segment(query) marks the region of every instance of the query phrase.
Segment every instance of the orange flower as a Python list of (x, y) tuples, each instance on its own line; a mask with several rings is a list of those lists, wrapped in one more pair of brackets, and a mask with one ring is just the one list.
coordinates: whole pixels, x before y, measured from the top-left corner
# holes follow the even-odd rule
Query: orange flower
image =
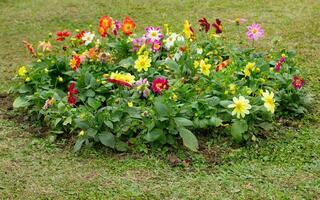
[(231, 62), (230, 60), (226, 60), (216, 66), (216, 72), (218, 72), (227, 67)]
[(127, 36), (131, 35), (133, 30), (136, 27), (134, 22), (127, 16), (126, 16), (122, 24), (122, 27), (121, 27), (124, 34)]
[(27, 41), (23, 41), (23, 43), (29, 52), (32, 56), (32, 57), (36, 57), (36, 53), (32, 45), (33, 44), (28, 43)]
[(99, 27), (98, 31), (102, 37), (105, 37), (107, 35), (107, 31), (110, 27), (112, 24), (112, 18), (108, 16), (102, 16), (99, 21)]
[(77, 68), (79, 68), (81, 61), (80, 57), (76, 55), (75, 56), (74, 55), (72, 59), (71, 59), (69, 64), (73, 71), (76, 71)]

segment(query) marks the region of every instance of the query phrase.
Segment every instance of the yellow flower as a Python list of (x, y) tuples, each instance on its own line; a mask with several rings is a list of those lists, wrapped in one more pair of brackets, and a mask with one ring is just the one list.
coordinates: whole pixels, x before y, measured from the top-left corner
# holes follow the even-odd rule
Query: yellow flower
[(126, 104), (128, 104), (128, 107), (133, 107), (133, 103), (134, 102), (130, 101)]
[(231, 93), (231, 94), (235, 94), (236, 90), (236, 85), (234, 84), (229, 84), (229, 89)]
[(143, 44), (138, 51), (137, 54), (138, 55), (142, 54), (142, 52), (143, 52), (145, 48), (145, 44)]
[(269, 112), (274, 113), (275, 109), (275, 103), (273, 97), (274, 97), (274, 93), (272, 92), (270, 93), (267, 89), (266, 91), (262, 93), (262, 98), (261, 98), (264, 102), (264, 106), (266, 107), (267, 111), (271, 111)]
[(192, 39), (194, 37), (194, 33), (190, 24), (188, 20), (186, 20), (184, 24), (184, 29), (183, 31), (187, 39)]
[(207, 64), (204, 60), (201, 60), (200, 63), (200, 69), (202, 73), (203, 74), (207, 76), (211, 75), (210, 74), (210, 72), (211, 64)]
[(57, 79), (59, 82), (63, 82), (63, 78), (60, 76), (58, 76)]
[(130, 85), (132, 85), (135, 81), (134, 82), (135, 77), (129, 73), (124, 74), (120, 73), (116, 73), (112, 72), (112, 73), (109, 78), (109, 79), (114, 80), (119, 83), (125, 83), (123, 84), (128, 83)]
[(175, 94), (173, 94), (172, 97), (169, 98), (173, 100), (173, 101), (177, 101), (178, 99), (177, 95)]
[(31, 79), (32, 78), (28, 77), (24, 80), (27, 82), (31, 81)]
[(81, 130), (78, 135), (80, 137), (85, 135), (85, 132), (82, 130)]
[(249, 109), (251, 109), (251, 105), (249, 104), (249, 100), (245, 99), (243, 96), (239, 96), (239, 98), (234, 97), (233, 100), (233, 104), (231, 104), (227, 107), (230, 108), (234, 108), (232, 112), (232, 115), (237, 115), (237, 118), (241, 118), (240, 117), (244, 118), (246, 114), (249, 114)]
[(145, 55), (140, 55), (136, 61), (135, 60), (135, 64), (134, 68), (137, 69), (138, 73), (139, 72), (143, 71), (141, 70), (148, 71), (148, 69), (151, 65), (151, 60), (148, 56), (147, 54), (143, 54)]
[(195, 69), (197, 69), (198, 68), (200, 64), (199, 61), (195, 60), (193, 64)]
[(245, 76), (245, 77), (249, 77), (250, 76), (252, 71), (254, 70), (255, 64), (256, 63), (253, 63), (249, 62), (246, 66), (243, 72), (244, 72)]
[(20, 77), (24, 77), (26, 75), (27, 71), (26, 67), (24, 66), (20, 67), (18, 70), (18, 74)]

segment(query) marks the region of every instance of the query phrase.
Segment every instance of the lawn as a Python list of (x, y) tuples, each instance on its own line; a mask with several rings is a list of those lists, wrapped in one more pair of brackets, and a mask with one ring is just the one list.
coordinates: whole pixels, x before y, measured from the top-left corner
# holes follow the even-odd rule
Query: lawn
[[(319, 76), (320, 72), (320, 2), (314, 0), (258, 1), (191, 1), (167, 0), (157, 1), (129, 0), (131, 1), (109, 0), (84, 1), (70, 0), (61, 1), (55, 0), (17, 0), (13, 1), (1, 0), (0, 5), (0, 92), (5, 93), (12, 83), (11, 79), (20, 64), (31, 61), (21, 42), (25, 39), (35, 44), (50, 32), (67, 29), (85, 28), (88, 23), (96, 26), (101, 15), (108, 15), (121, 19), (127, 14), (134, 19), (140, 33), (146, 25), (162, 25), (169, 22), (175, 31), (181, 31), (184, 20), (189, 19), (195, 26), (198, 19), (203, 16), (213, 19), (217, 17), (221, 18), (226, 28), (226, 35), (234, 40), (238, 37), (231, 34), (236, 31), (231, 25), (227, 25), (227, 19), (241, 17), (261, 23), (267, 34), (257, 45), (260, 50), (271, 48), (271, 40), (276, 37), (280, 38), (279, 48), (293, 49), (298, 53), (297, 61), (306, 80), (306, 89), (314, 96), (313, 109), (301, 120), (291, 119), (286, 127), (278, 125), (276, 133), (271, 133), (268, 139), (259, 140), (257, 143), (242, 147), (231, 145), (231, 141), (223, 139), (213, 143), (209, 154), (192, 154), (191, 166), (172, 166), (168, 157), (157, 153), (145, 155), (130, 153), (121, 154), (99, 149), (86, 149), (75, 155), (69, 143), (65, 141), (51, 143), (49, 139), (37, 137), (41, 133), (36, 129), (30, 129), (29, 125), (7, 117), (4, 94), (0, 96), (0, 199), (178, 199), (320, 199), (320, 98)], [(182, 159), (189, 157), (188, 153), (179, 155)]]

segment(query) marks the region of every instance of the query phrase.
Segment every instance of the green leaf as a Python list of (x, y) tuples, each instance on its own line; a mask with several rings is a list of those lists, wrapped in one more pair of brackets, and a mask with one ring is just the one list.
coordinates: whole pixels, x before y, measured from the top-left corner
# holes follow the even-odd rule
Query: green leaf
[(119, 66), (126, 68), (130, 68), (128, 67), (133, 66), (134, 62), (134, 61), (132, 57), (127, 57), (129, 58), (124, 59), (119, 62)]
[(89, 98), (88, 100), (88, 104), (94, 109), (96, 110), (101, 106), (101, 102), (93, 98)]
[(113, 129), (113, 123), (110, 121), (104, 121), (104, 124), (111, 129)]
[(53, 127), (56, 127), (62, 119), (63, 118), (56, 118), (53, 122)]
[(146, 134), (146, 136), (144, 137), (146, 141), (151, 142), (155, 141), (164, 136), (164, 133), (162, 129), (161, 129), (155, 128), (157, 129), (154, 129)]
[(90, 128), (87, 130), (86, 131), (87, 135), (91, 137), (94, 137), (97, 133), (98, 131), (94, 129)]
[(86, 94), (87, 97), (94, 97), (95, 96), (95, 92), (94, 91), (90, 89), (90, 90), (87, 91)]
[(156, 112), (162, 117), (166, 117), (169, 116), (169, 110), (168, 106), (163, 103), (159, 101), (156, 101), (154, 104)]
[(26, 98), (24, 97), (18, 97), (14, 100), (13, 105), (13, 107), (16, 108), (20, 108), (29, 106), (30, 104)]
[(64, 120), (63, 125), (66, 126), (67, 124), (71, 124), (72, 122), (72, 117), (68, 116), (70, 117), (68, 117)]
[(128, 146), (127, 143), (121, 141), (117, 141), (115, 145), (116, 150), (119, 151), (124, 152), (128, 150)]
[(231, 127), (231, 134), (233, 138), (236, 142), (241, 142), (243, 139), (243, 133), (244, 133), (248, 130), (248, 126), (246, 121), (244, 120), (238, 120), (234, 122)]
[(258, 124), (258, 126), (267, 131), (271, 130), (272, 128), (273, 130), (273, 126), (272, 123), (265, 122), (261, 122), (263, 123)]
[(74, 147), (74, 152), (76, 152), (80, 150), (85, 140), (86, 139), (78, 139), (75, 144)]
[(188, 148), (193, 151), (197, 151), (198, 147), (198, 141), (194, 134), (189, 130), (185, 128), (181, 127), (178, 130), (181, 137), (183, 141), (183, 144)]
[(186, 126), (193, 126), (193, 122), (191, 120), (181, 117), (178, 117), (174, 118), (175, 122), (177, 125), (177, 126), (181, 126), (185, 127)]
[(212, 125), (216, 127), (221, 126), (223, 121), (219, 118), (217, 117), (211, 117), (209, 121), (210, 125)]
[(98, 137), (101, 143), (106, 146), (112, 148), (114, 148), (115, 144), (115, 139), (113, 134), (109, 132), (103, 132), (103, 133), (98, 135)]
[(219, 103), (222, 107), (227, 108), (229, 107), (227, 106), (231, 104), (234, 102), (227, 100), (222, 100), (224, 101), (220, 101), (220, 103)]

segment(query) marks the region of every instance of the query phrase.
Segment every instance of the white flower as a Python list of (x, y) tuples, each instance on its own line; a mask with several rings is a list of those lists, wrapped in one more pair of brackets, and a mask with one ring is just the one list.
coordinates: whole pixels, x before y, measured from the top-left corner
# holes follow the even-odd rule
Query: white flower
[(177, 61), (181, 58), (182, 54), (182, 53), (183, 52), (179, 51), (175, 53), (173, 57), (175, 61)]
[(164, 40), (165, 48), (168, 50), (173, 47), (175, 42), (178, 35), (176, 33), (172, 33), (168, 38)]
[(203, 53), (203, 49), (201, 48), (197, 48), (196, 50), (197, 54), (201, 54), (200, 55)]
[(96, 35), (90, 32), (86, 32), (86, 34), (85, 32), (82, 38), (83, 41), (85, 41), (85, 45), (89, 45), (93, 40), (93, 39), (95, 36)]

